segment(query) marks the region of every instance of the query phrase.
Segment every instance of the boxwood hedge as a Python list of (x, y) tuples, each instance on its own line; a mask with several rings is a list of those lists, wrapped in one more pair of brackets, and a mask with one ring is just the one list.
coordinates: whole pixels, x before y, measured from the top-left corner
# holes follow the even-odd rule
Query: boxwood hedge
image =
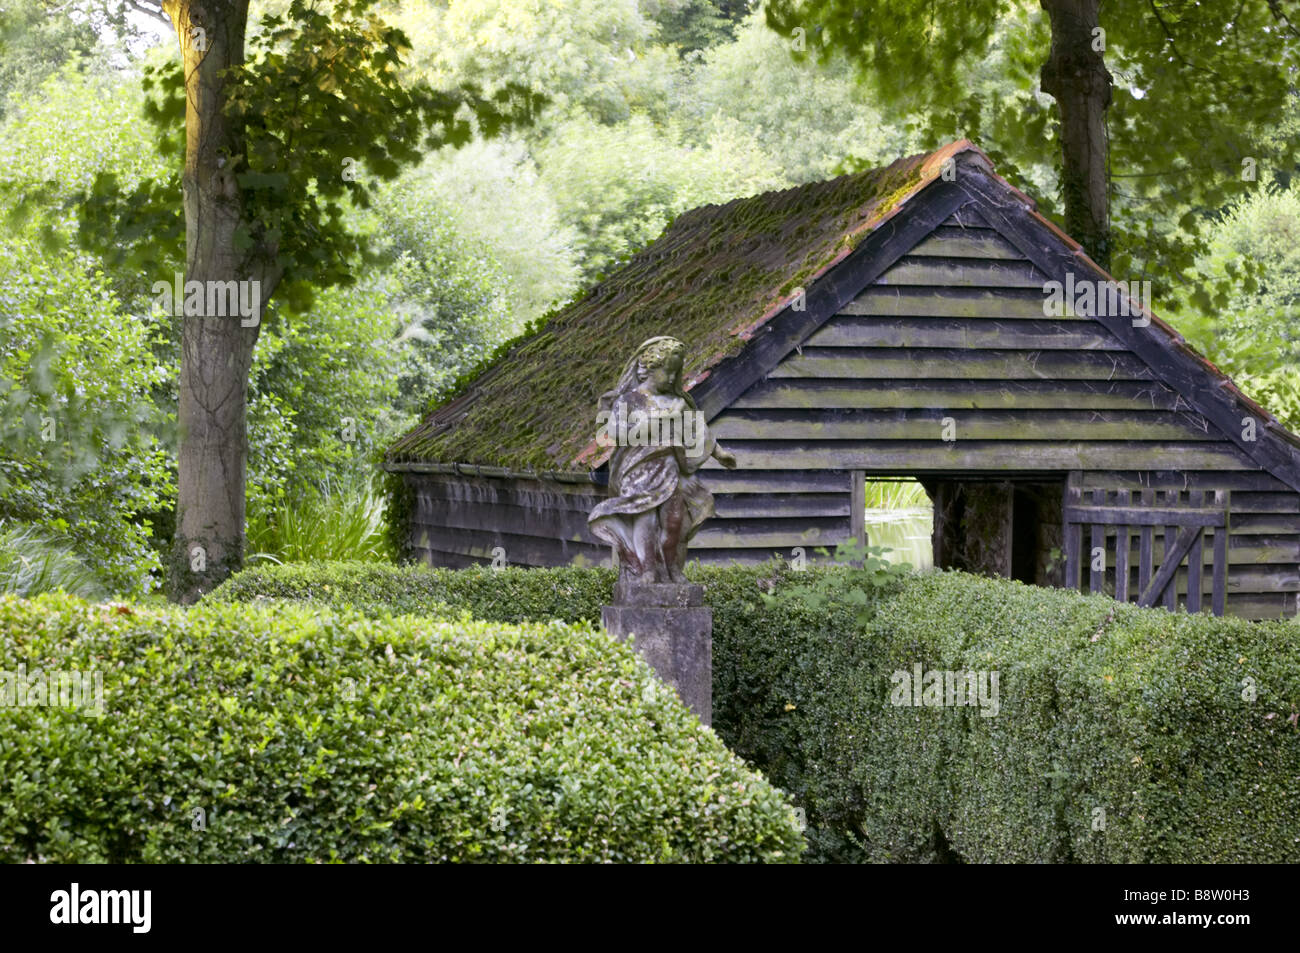
[[(801, 594), (808, 577), (769, 567), (692, 570), (714, 611), (714, 727), (727, 743), (795, 797), (808, 814), (808, 860), (894, 861), (1191, 862), (1300, 861), (1300, 626), (1293, 622), (1255, 623), (1117, 604), (1108, 599), (947, 572), (914, 575), (862, 596), (845, 573), (845, 599), (814, 607)], [(461, 608), (486, 619), (593, 620), (609, 596), (613, 574), (604, 570), (433, 570), (417, 567), (325, 565), (248, 571), (228, 582), (211, 599), (285, 598), (439, 614)], [(911, 672), (916, 664), (925, 671), (998, 672), (998, 715), (984, 717), (977, 706), (894, 705), (894, 672)]]
[(36, 683), (38, 674), (74, 671), (100, 673), (104, 710), (20, 704), (17, 689), (0, 715), (0, 862), (790, 861), (803, 847), (793, 811), (781, 793), (748, 768), (667, 691), (635, 653), (584, 623), (525, 624), (404, 617), (374, 620), (354, 611), (298, 605), (253, 606), (218, 602), (187, 609), (87, 604), (72, 597), (47, 595), (34, 600), (0, 597), (0, 670)]

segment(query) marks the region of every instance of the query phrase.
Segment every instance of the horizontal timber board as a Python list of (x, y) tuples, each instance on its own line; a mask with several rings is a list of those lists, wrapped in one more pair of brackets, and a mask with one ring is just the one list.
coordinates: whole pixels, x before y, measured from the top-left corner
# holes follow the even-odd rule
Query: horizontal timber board
[(859, 469), (878, 474), (905, 476), (911, 471), (977, 470), (984, 472), (1029, 471), (1056, 471), (1095, 468), (1121, 461), (1137, 466), (1166, 466), (1175, 461), (1190, 469), (1253, 469), (1254, 465), (1232, 444), (1209, 441), (1190, 443), (1108, 441), (1068, 442), (958, 440), (948, 444), (938, 441), (845, 441), (812, 442), (734, 441), (726, 448), (736, 454), (741, 467), (761, 469)]
[(1119, 410), (1190, 410), (1190, 404), (1159, 381), (959, 380), (937, 382), (929, 381), (804, 379), (800, 380), (769, 380), (753, 385), (732, 404), (734, 409), (897, 408), (933, 408), (999, 410), (1081, 408)]
[(1029, 261), (1008, 262), (995, 260), (956, 258), (933, 258), (904, 256), (875, 281), (878, 286), (905, 285), (992, 288), (1010, 287), (1042, 290), (1048, 279)]
[[(1045, 319), (1051, 317), (1043, 305), (1047, 295), (1040, 289), (1000, 289), (995, 291), (978, 289), (895, 287), (875, 285), (867, 288), (839, 309), (838, 314), (872, 316), (925, 316), (959, 318), (1018, 319)], [(1054, 319), (1071, 323), (1100, 323), (1089, 317), (1071, 314)]]
[[(1273, 564), (1283, 568), (1294, 567), (1300, 563), (1300, 538), (1263, 535), (1242, 535), (1232, 534), (1229, 539), (1228, 560), (1230, 565), (1237, 564), (1248, 565)], [(1134, 528), (1129, 531), (1130, 569), (1137, 569), (1141, 537), (1139, 528)], [(1108, 554), (1108, 569), (1113, 571), (1113, 565), (1118, 539), (1115, 527), (1107, 527), (1104, 544)], [(1154, 564), (1159, 565), (1164, 553), (1164, 529), (1158, 528), (1153, 531), (1152, 549)], [(1212, 536), (1203, 536), (1203, 563), (1208, 569), (1212, 560)]]
[(413, 526), (426, 526), (489, 532), (502, 532), (525, 536), (586, 542), (596, 546), (597, 542), (587, 529), (587, 512), (557, 509), (540, 509), (505, 505), (473, 506), (451, 502), (417, 508), (412, 521)]
[(506, 495), (493, 499), (480, 496), (464, 497), (455, 493), (446, 493), (438, 491), (427, 492), (422, 488), (416, 491), (417, 512), (420, 507), (454, 506), (467, 508), (488, 509), (499, 507), (545, 511), (561, 511), (573, 513), (585, 513), (607, 496), (603, 495), (571, 496), (540, 494)]
[[(1300, 567), (1293, 565), (1258, 565), (1232, 563), (1227, 574), (1226, 587), (1228, 593), (1257, 593), (1300, 592)], [(1188, 568), (1184, 563), (1176, 572), (1176, 583), (1180, 593), (1187, 593)], [(1202, 583), (1207, 594), (1210, 589), (1209, 558), (1204, 565)], [(1130, 564), (1130, 594), (1136, 592), (1137, 569)], [(1111, 570), (1108, 581), (1113, 583), (1115, 573)]]
[[(1229, 516), (1229, 530), (1232, 537), (1267, 535), (1300, 537), (1300, 522), (1294, 514), (1272, 513), (1241, 512), (1232, 507)], [(1112, 526), (1109, 531), (1114, 533)]]
[(1294, 617), (1297, 613), (1296, 597), (1294, 593), (1236, 593), (1227, 595), (1226, 610), (1227, 614), (1243, 618), (1262, 620)]
[(1150, 368), (1129, 352), (1024, 350), (997, 350), (946, 348), (807, 348), (786, 357), (770, 374), (768, 378), (942, 379), (1154, 380), (1154, 375)]
[(715, 520), (707, 521), (692, 540), (692, 545), (707, 548), (738, 546), (750, 547), (771, 546), (775, 547), (832, 545), (850, 538), (851, 529), (847, 518), (808, 518), (810, 519)]
[(1292, 514), (1260, 514), (1231, 512), (1229, 526), (1231, 534), (1290, 534), (1300, 532), (1300, 521)]
[(1159, 468), (1145, 471), (1085, 470), (1080, 475), (1080, 486), (1085, 489), (1103, 488), (1110, 489), (1195, 489), (1202, 490), (1225, 489), (1235, 492), (1245, 490), (1288, 494), (1300, 498), (1299, 494), (1270, 474), (1257, 468), (1242, 472), (1218, 472), (1191, 468), (1169, 469)]
[[(1300, 514), (1300, 494), (1292, 493), (1278, 493), (1239, 491), (1232, 494), (1230, 505), (1233, 513), (1242, 514), (1249, 513)], [(1297, 531), (1300, 532), (1300, 521), (1297, 521)]]
[(906, 316), (892, 317), (836, 315), (810, 336), (804, 346), (829, 347), (882, 347), (1057, 350), (1126, 350), (1125, 346), (1100, 324), (1047, 319), (951, 318)]
[(851, 479), (849, 472), (828, 470), (803, 470), (799, 471), (783, 470), (764, 471), (758, 470), (728, 470), (719, 466), (699, 472), (699, 475), (709, 490), (715, 494), (784, 493), (850, 493)]
[(966, 228), (942, 225), (934, 230), (931, 235), (906, 252), (908, 256), (988, 259), (993, 260), (1024, 260), (1024, 255), (994, 229)]
[(846, 518), (850, 515), (850, 497), (848, 493), (838, 494), (728, 494), (715, 496), (715, 514), (720, 519), (833, 517)]
[(428, 527), (412, 527), (411, 543), (415, 547), (486, 559), (493, 559), (493, 548), (500, 547), (504, 550), (506, 563), (512, 565), (548, 566), (570, 564), (574, 557), (581, 555), (591, 564), (598, 564), (609, 557), (609, 547), (597, 546), (543, 538), (459, 530), (446, 530)]
[(968, 439), (1061, 441), (1082, 440), (1206, 441), (1218, 438), (1206, 432), (1207, 424), (1193, 415), (1160, 412), (1079, 410), (987, 411), (939, 408), (887, 410), (824, 410), (818, 413), (782, 410), (730, 410), (718, 416), (710, 426), (718, 440), (934, 440), (943, 441), (946, 434), (954, 442)]
[[(1283, 572), (1294, 571), (1300, 563), (1300, 539), (1245, 536), (1232, 536), (1227, 558), (1230, 566), (1272, 566)], [(719, 526), (712, 522), (706, 524), (700, 535), (692, 543), (692, 547), (718, 548), (729, 547), (742, 549), (755, 547), (809, 545), (799, 526), (784, 530), (779, 527), (767, 527), (759, 531), (729, 532), (726, 524)], [(1137, 531), (1129, 534), (1131, 572), (1137, 572), (1141, 538)], [(1153, 536), (1152, 549), (1154, 564), (1158, 566), (1164, 557), (1163, 530), (1157, 530)], [(1108, 569), (1113, 577), (1116, 536), (1113, 526), (1106, 539)], [(1203, 547), (1203, 564), (1208, 571), (1213, 555), (1207, 550), (1211, 539), (1207, 538)], [(847, 531), (843, 537), (833, 534), (829, 537), (833, 542), (847, 537)], [(726, 542), (714, 542), (720, 535), (726, 538)], [(710, 528), (717, 529), (719, 533), (705, 534)], [(873, 527), (868, 523), (867, 530), (869, 537)], [(827, 544), (820, 541), (813, 545)]]
[(1225, 522), (1225, 513), (1220, 509), (1201, 507), (1159, 507), (1103, 505), (1103, 506), (1086, 505), (1066, 506), (1064, 514), (1067, 522), (1122, 526), (1222, 526)]
[(589, 486), (577, 489), (565, 488), (563, 484), (550, 483), (542, 484), (537, 481), (489, 480), (474, 477), (438, 474), (415, 474), (407, 477), (419, 497), (435, 500), (441, 499), (468, 504), (484, 504), (532, 505), (576, 509), (588, 508), (606, 496), (600, 488)]

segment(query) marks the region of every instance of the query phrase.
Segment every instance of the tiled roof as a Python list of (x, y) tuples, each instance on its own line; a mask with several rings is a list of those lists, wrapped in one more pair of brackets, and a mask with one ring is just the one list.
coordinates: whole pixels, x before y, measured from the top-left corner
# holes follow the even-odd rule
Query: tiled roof
[[(669, 333), (687, 344), (686, 383), (690, 390), (723, 361), (736, 355), (756, 332), (788, 306), (795, 295), (840, 262), (941, 174), (946, 160), (967, 152), (1030, 219), (1047, 228), (1076, 267), (1113, 281), (1074, 240), (1036, 210), (1036, 202), (995, 174), (986, 155), (965, 139), (933, 152), (901, 159), (886, 167), (691, 210), (681, 216), (657, 239), (583, 297), (559, 310), (536, 332), (519, 339), (461, 391), (388, 449), (387, 460), (399, 470), (404, 463), (462, 464), (515, 471), (584, 473), (602, 464), (608, 453), (594, 445), (596, 398), (615, 383), (627, 358), (646, 338)], [(1164, 351), (1152, 365), (1158, 372), (1172, 360), (1194, 370), (1185, 397), (1198, 409), (1218, 399), (1261, 419), (1268, 435), (1284, 446), (1281, 466), (1254, 444), (1243, 448), (1282, 480), (1300, 488), (1300, 441), (1157, 316), (1148, 326), (1124, 333), (1146, 335)]]
[(975, 147), (963, 139), (934, 152), (901, 159), (886, 167), (692, 210), (679, 217), (660, 237), (584, 296), (555, 313), (539, 331), (521, 339), (463, 390), (388, 449), (389, 463), (418, 462), (464, 463), (520, 469), (584, 471), (604, 461), (591, 448), (597, 397), (615, 383), (625, 361), (644, 339), (668, 333), (682, 340), (689, 350), (685, 371), (688, 389), (703, 380), (714, 366), (738, 352), (753, 333), (786, 307), (798, 291), (833, 267), (941, 172), (945, 160)]

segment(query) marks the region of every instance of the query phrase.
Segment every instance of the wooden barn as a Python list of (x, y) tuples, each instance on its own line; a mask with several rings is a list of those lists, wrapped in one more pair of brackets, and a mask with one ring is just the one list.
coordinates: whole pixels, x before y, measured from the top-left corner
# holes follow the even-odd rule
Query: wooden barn
[(935, 503), (934, 563), (1043, 584), (1102, 590), (1129, 601), (1266, 618), (1295, 614), (1300, 603), (1300, 441), (1151, 313), (1141, 285), (1116, 282), (995, 171), (982, 151), (964, 141), (883, 168), (689, 211), (627, 264), (522, 340), (390, 449), (386, 463), (406, 489), (394, 503), (408, 522), (411, 556), (454, 568), (497, 558), (516, 565), (608, 564), (610, 553), (587, 533), (586, 514), (606, 493), (608, 452), (595, 444), (595, 405), (640, 341), (668, 333), (688, 344), (687, 385), (720, 441), (741, 461), (733, 472), (711, 463), (701, 474), (716, 496), (716, 514), (692, 541), (691, 556), (705, 562), (757, 561), (865, 536), (863, 491), (869, 479), (916, 477)]

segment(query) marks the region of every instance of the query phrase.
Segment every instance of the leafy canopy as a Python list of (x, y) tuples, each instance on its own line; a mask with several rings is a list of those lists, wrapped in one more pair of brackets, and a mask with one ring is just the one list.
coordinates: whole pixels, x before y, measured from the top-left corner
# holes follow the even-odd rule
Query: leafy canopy
[[(1193, 268), (1215, 211), (1237, 197), (1293, 173), (1300, 137), (1293, 125), (1280, 132), (1278, 122), (1291, 104), (1300, 37), (1278, 0), (1116, 0), (1101, 5), (1099, 42), (1114, 82), (1108, 117), (1114, 274), (1125, 278), (1156, 277), (1156, 296), (1176, 303), (1186, 291), (1201, 309), (1226, 306), (1231, 282), (1212, 281)], [(1060, 168), (1054, 109), (1039, 91), (1039, 73), (1052, 40), (1044, 11), (1032, 0), (977, 0), (947, 4), (909, 0), (770, 0), (765, 9), (769, 26), (791, 39), (794, 57), (847, 57), (882, 104), (924, 115), (921, 137), (926, 148), (965, 134), (988, 150), (1002, 174), (1022, 180), (1036, 178), (1019, 171), (1029, 166)], [(1048, 196), (1037, 195), (1048, 212), (1054, 211)]]
[[(403, 56), (411, 47), (406, 35), (372, 13), (377, 0), (334, 0), (326, 5), (293, 0), (283, 12), (267, 12), (249, 33), (245, 62), (227, 72), (225, 115), (237, 126), (242, 152), (228, 157), (238, 171), (244, 222), (235, 239), (251, 260), (273, 262), (286, 277), (279, 296), (296, 312), (309, 308), (316, 289), (355, 283), (355, 262), (374, 258), (345, 220), (347, 207), (368, 208), (377, 182), (394, 179), (403, 167), (418, 162), (426, 149), (467, 143), (475, 133), (490, 137), (512, 124), (527, 121), (541, 99), (509, 83), (486, 96), (470, 84), (446, 91), (402, 75)], [(118, 261), (145, 269), (157, 259), (158, 243), (178, 244), (185, 228), (179, 202), (186, 96), (180, 62), (175, 58), (148, 66), (142, 82), (152, 96), (146, 114), (158, 129), (164, 152), (176, 158), (171, 176), (124, 190), (112, 173), (104, 173), (82, 198), (82, 240), (100, 250), (115, 249)]]

